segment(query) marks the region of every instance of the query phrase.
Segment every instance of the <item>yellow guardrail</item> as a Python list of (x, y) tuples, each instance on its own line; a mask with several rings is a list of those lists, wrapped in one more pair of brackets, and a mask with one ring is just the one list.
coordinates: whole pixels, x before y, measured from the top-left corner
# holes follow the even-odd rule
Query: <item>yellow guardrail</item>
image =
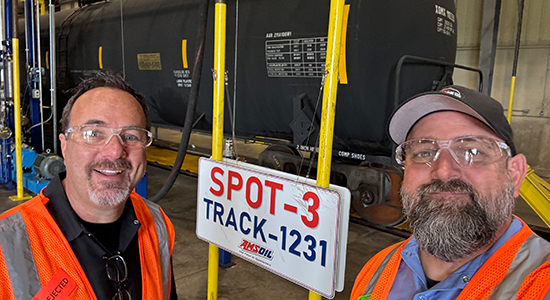
[[(326, 77), (324, 81), (322, 110), (320, 132), (319, 156), (317, 174), (317, 185), (324, 188), (329, 188), (330, 178), (332, 153), (336, 99), (339, 76), (339, 68), (341, 48), (343, 21), (345, 17), (344, 8), (345, 0), (331, 0), (328, 34), (327, 52), (326, 57), (325, 71)], [(309, 300), (320, 300), (322, 296), (310, 290), (309, 295)]]
[(520, 195), (531, 207), (539, 216), (545, 223), (550, 228), (550, 184), (541, 178), (529, 167), (527, 174), (520, 188)]
[[(215, 9), (214, 66), (214, 76), (213, 122), (212, 145), (212, 159), (220, 161), (223, 159), (223, 130), (224, 108), (225, 58), (226, 28), (226, 4), (225, 0), (216, 0)], [(209, 244), (208, 279), (207, 296), (209, 300), (218, 300), (218, 274), (219, 248), (213, 244)]]

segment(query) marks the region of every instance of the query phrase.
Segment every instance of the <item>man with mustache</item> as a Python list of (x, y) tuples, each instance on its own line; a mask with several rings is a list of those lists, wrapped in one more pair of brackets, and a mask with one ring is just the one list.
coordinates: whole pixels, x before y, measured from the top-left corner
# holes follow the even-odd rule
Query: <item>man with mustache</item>
[(550, 299), (550, 243), (535, 235), (522, 220), (511, 214), (527, 169), (525, 155), (516, 154), (511, 128), (505, 118), (501, 104), (488, 96), (460, 86), (449, 86), (440, 91), (421, 94), (408, 100), (395, 111), (389, 123), (389, 135), (397, 145), (395, 160), (405, 168), (401, 191), (404, 212), (409, 222), (413, 235), (407, 240), (392, 246), (378, 253), (363, 268), (354, 285), (350, 300), (399, 299)]
[(175, 235), (173, 225), (159, 206), (140, 197), (133, 190), (146, 171), (146, 149), (152, 142), (151, 124), (145, 100), (119, 76), (109, 71), (95, 73), (93, 77), (83, 80), (78, 86), (63, 111), (61, 122), (62, 132), (59, 137), (67, 172), (58, 175), (38, 196), (4, 213), (0, 218), (0, 299), (103, 299), (107, 300), (168, 299), (177, 299), (171, 262), (171, 258)]

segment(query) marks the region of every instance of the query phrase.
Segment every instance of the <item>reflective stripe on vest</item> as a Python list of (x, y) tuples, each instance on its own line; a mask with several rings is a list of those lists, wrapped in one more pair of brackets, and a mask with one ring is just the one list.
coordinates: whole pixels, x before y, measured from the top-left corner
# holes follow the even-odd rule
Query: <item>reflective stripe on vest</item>
[(4, 257), (10, 280), (13, 293), (15, 299), (30, 299), (40, 290), (41, 286), (27, 230), (25, 223), (20, 212), (18, 212), (10, 216), (0, 220), (0, 245)]
[[(396, 247), (393, 249), (386, 255), (374, 274), (373, 274), (372, 278), (380, 278), (381, 275), (384, 270), (385, 267), (396, 252), (401, 247)], [(379, 281), (375, 280), (370, 280), (367, 286), (363, 295), (368, 295), (373, 293), (371, 292), (373, 292), (377, 282)]]
[(170, 273), (170, 260), (169, 239), (165, 221), (161, 212), (160, 206), (150, 201), (144, 199), (144, 203), (146, 204), (150, 211), (154, 220), (157, 236), (159, 244), (159, 250), (161, 269), (162, 275), (163, 293), (164, 297), (168, 298), (168, 292)]
[(550, 259), (550, 245), (543, 239), (536, 235), (531, 234), (528, 238), (521, 246), (508, 270), (504, 280), (498, 285), (494, 289), (491, 293), (488, 299), (511, 299), (516, 295), (524, 279), (533, 271), (547, 260)]

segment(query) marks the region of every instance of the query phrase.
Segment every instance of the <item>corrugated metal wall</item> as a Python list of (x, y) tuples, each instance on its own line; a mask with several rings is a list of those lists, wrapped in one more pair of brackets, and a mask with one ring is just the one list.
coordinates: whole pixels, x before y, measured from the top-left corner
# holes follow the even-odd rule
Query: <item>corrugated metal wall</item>
[[(523, 24), (515, 90), (512, 122), (512, 126), (515, 132), (515, 140), (518, 150), (526, 155), (530, 165), (543, 175), (550, 176), (550, 104), (550, 0), (526, 0), (523, 18)], [(504, 107), (508, 108), (519, 7), (519, 0), (502, 0), (493, 82), (491, 96), (500, 101)], [(479, 66), (479, 53), (483, 7), (483, 0), (456, 0), (458, 25), (458, 44), (457, 63), (475, 67)], [(457, 71), (454, 78), (455, 83), (464, 85), (474, 88), (477, 84), (477, 77), (469, 73)]]

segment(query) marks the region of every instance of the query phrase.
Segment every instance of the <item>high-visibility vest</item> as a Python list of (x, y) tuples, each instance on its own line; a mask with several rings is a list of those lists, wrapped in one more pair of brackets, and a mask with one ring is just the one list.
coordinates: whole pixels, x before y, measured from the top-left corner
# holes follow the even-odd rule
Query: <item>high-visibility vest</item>
[[(70, 299), (97, 299), (89, 281), (63, 233), (51, 216), (45, 206), (49, 200), (41, 192), (38, 196), (4, 213), (0, 218), (0, 300), (15, 300), (30, 299), (40, 291), (61, 268), (77, 286)], [(171, 286), (171, 269), (170, 262), (175, 236), (173, 225), (158, 205), (143, 199), (133, 191), (130, 197), (137, 217), (141, 225), (138, 231), (142, 281), (142, 293), (143, 299), (163, 300), (169, 298)]]
[[(522, 229), (514, 235), (504, 244), (481, 266), (456, 299), (460, 300), (501, 299), (542, 300), (550, 290), (550, 248), (547, 242), (538, 236), (522, 221), (523, 225)], [(409, 240), (388, 247), (377, 254), (365, 265), (356, 279), (351, 295), (350, 300), (357, 300), (364, 295), (370, 295), (369, 300), (386, 299), (390, 291), (401, 261), (400, 253)]]

